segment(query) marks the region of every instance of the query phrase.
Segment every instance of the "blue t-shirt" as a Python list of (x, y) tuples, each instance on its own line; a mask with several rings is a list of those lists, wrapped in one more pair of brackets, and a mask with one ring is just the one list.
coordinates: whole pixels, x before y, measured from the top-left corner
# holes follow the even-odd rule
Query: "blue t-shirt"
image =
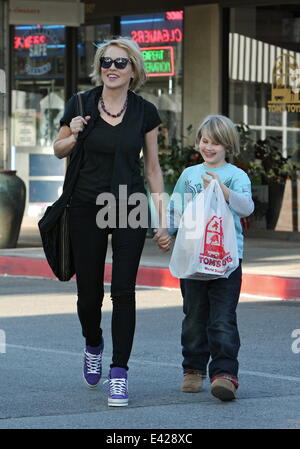
[[(229, 199), (229, 207), (233, 215), (236, 230), (239, 258), (243, 258), (243, 236), (240, 218), (251, 214), (254, 208), (251, 193), (251, 182), (247, 174), (241, 169), (229, 163), (217, 168), (208, 168), (203, 163), (195, 166), (188, 167), (183, 171), (176, 184), (173, 191), (168, 208), (168, 230), (172, 235), (176, 232), (179, 224), (179, 220), (189, 200), (193, 200), (203, 189), (203, 180), (201, 174), (210, 179), (210, 177), (206, 172), (212, 172), (217, 174), (223, 184), (232, 191), (245, 196), (245, 198), (233, 195)], [(240, 198), (245, 201), (247, 205), (246, 209), (247, 211), (246, 215), (240, 212), (239, 207), (239, 202)]]

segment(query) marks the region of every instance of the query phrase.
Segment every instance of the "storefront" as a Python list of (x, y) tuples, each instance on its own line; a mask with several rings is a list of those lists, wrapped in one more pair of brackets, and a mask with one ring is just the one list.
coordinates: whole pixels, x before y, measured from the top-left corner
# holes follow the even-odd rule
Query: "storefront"
[[(44, 24), (11, 24), (10, 41), (12, 46), (11, 57), (11, 122), (11, 135), (10, 163), (12, 169), (17, 169), (18, 175), (25, 181), (27, 188), (26, 216), (40, 216), (49, 204), (56, 200), (62, 189), (66, 162), (53, 157), (52, 143), (59, 130), (59, 121), (64, 109), (65, 100), (75, 91), (82, 91), (92, 87), (89, 75), (96, 46), (114, 34), (130, 36), (139, 43), (145, 60), (148, 81), (142, 92), (143, 96), (153, 102), (159, 109), (163, 122), (160, 138), (161, 144), (166, 146), (181, 134), (183, 13), (179, 10), (152, 14), (126, 15), (119, 17), (117, 21), (112, 17), (98, 19), (98, 23), (94, 24), (92, 19), (71, 29), (61, 24), (48, 24), (49, 20), (43, 19)], [(73, 67), (72, 76), (67, 72)]]
[[(255, 141), (261, 140), (272, 145), (273, 178), (269, 178), (263, 185), (253, 185), (253, 192), (256, 199), (256, 226), (283, 231), (300, 231), (299, 181), (286, 178), (282, 173), (287, 167), (279, 158), (275, 159), (276, 147), (280, 150), (283, 158), (290, 157), (289, 163), (300, 163), (300, 53), (299, 49), (300, 35), (300, 5), (287, 4), (282, 4), (258, 7), (230, 8), (228, 69), (229, 77), (228, 115), (236, 122), (246, 123), (251, 128), (251, 138)], [(256, 152), (248, 155), (248, 160), (254, 159), (261, 155)], [(264, 211), (266, 211), (267, 224), (264, 219)], [(290, 177), (297, 176), (289, 172)]]
[(27, 4), (19, 1), (11, 1), (9, 14), (10, 30), (9, 34), (10, 56), (9, 100), (10, 110), (10, 148), (8, 160), (9, 168), (17, 170), (18, 176), (22, 178), (26, 184), (27, 196), (25, 214), (31, 216), (40, 216), (48, 205), (55, 201), (61, 192), (65, 169), (65, 161), (53, 157), (52, 143), (59, 129), (59, 121), (64, 109), (67, 85), (71, 85), (69, 74), (71, 70), (69, 50), (72, 44), (70, 29), (77, 29), (84, 20), (83, 7), (79, 2), (44, 2)]
[[(11, 93), (10, 104), (11, 126), (9, 156), (10, 167), (15, 167), (27, 186), (26, 215), (39, 216), (48, 204), (54, 201), (61, 191), (65, 167), (64, 162), (53, 157), (52, 142), (57, 132), (65, 101), (74, 92), (91, 88), (89, 75), (96, 45), (114, 35), (130, 36), (139, 43), (144, 57), (149, 80), (140, 93), (158, 106), (163, 122), (160, 132), (160, 144), (167, 146), (182, 136), (191, 124), (195, 129), (202, 118), (209, 113), (225, 113), (237, 123), (242, 122), (250, 126), (253, 139), (265, 139), (271, 136), (281, 137), (282, 156), (292, 156), (292, 160), (300, 162), (299, 142), (300, 138), (300, 54), (299, 50), (300, 32), (300, 2), (258, 1), (246, 2), (228, 1), (153, 2), (146, 8), (134, 1), (124, 4), (101, 5), (87, 0), (84, 15), (81, 2), (59, 2), (69, 7), (65, 11), (52, 8), (53, 17), (24, 23), (24, 18), (16, 20), (18, 13), (11, 14), (10, 27), (11, 63), (9, 73)], [(275, 230), (299, 231), (298, 189), (287, 182), (285, 190), (282, 211)], [(253, 187), (258, 200), (263, 204), (268, 201), (266, 188)], [(26, 4), (26, 0), (13, 0), (14, 4)], [(70, 18), (70, 5), (73, 5), (73, 19)], [(260, 227), (265, 226), (257, 220), (254, 225)]]
[(148, 76), (148, 80), (145, 86), (142, 90), (142, 96), (155, 104), (159, 110), (163, 125), (160, 130), (160, 140), (161, 144), (166, 146), (181, 136), (182, 88), (182, 54), (183, 32), (183, 10), (177, 11), (167, 11), (162, 13), (141, 15), (122, 16), (120, 21), (121, 27), (121, 35), (129, 36), (139, 44), (144, 58), (146, 71)]

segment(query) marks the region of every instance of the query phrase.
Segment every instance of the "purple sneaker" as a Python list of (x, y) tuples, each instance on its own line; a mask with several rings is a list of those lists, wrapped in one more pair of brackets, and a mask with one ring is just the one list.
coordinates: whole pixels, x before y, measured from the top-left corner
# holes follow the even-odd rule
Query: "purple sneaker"
[(108, 406), (128, 406), (128, 386), (127, 373), (126, 369), (118, 367), (114, 367), (110, 369), (110, 371), (108, 380), (109, 384)]
[(91, 346), (87, 345), (84, 352), (84, 357), (83, 376), (85, 381), (90, 388), (95, 388), (98, 384), (101, 378), (102, 370), (102, 355), (104, 347), (104, 344), (102, 340), (102, 344), (96, 347)]

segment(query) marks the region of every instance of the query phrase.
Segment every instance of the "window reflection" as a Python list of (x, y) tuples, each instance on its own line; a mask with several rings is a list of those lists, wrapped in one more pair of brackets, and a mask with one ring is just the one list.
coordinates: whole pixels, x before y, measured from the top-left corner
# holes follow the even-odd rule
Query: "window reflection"
[(237, 123), (242, 121), (258, 132), (263, 139), (270, 135), (281, 135), (283, 154), (294, 154), (299, 140), (300, 104), (300, 54), (299, 50), (300, 36), (299, 32), (300, 16), (300, 5), (282, 5), (274, 7), (274, 6), (238, 8), (231, 8), (230, 30), (229, 93), (230, 102), (229, 107), (229, 115)]
[(159, 111), (162, 121), (162, 125), (159, 130), (159, 142), (161, 148), (165, 148), (179, 138), (181, 134), (182, 85), (182, 58), (183, 20), (183, 11), (171, 11), (162, 13), (124, 16), (121, 17), (121, 35), (130, 37), (138, 43), (143, 53), (146, 69), (148, 76), (147, 82), (141, 91), (142, 96), (156, 105)]

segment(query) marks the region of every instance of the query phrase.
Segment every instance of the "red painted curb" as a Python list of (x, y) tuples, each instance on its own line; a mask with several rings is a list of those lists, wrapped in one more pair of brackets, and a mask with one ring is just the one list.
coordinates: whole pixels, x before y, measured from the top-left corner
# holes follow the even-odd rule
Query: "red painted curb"
[(300, 299), (300, 278), (283, 277), (279, 276), (269, 275), (263, 275), (244, 273), (243, 276), (242, 288), (242, 292), (250, 295), (271, 297), (285, 299)]
[[(280, 277), (280, 276), (252, 274), (244, 273), (243, 276), (242, 289), (241, 293), (260, 297), (279, 298), (284, 300), (289, 299), (300, 299), (300, 278)], [(50, 278), (55, 279), (55, 278), (45, 259), (26, 258), (18, 257), (5, 256), (0, 258), (0, 274)], [(179, 280), (173, 277), (168, 269), (164, 267), (156, 267), (140, 266), (137, 277), (137, 286), (143, 286), (156, 287), (179, 288)], [(108, 263), (106, 264), (104, 280), (108, 283), (111, 281), (112, 265)]]
[(0, 274), (16, 275), (25, 276), (36, 276), (55, 279), (55, 276), (52, 272), (46, 260), (45, 259), (31, 258), (15, 257), (9, 256), (0, 257)]

